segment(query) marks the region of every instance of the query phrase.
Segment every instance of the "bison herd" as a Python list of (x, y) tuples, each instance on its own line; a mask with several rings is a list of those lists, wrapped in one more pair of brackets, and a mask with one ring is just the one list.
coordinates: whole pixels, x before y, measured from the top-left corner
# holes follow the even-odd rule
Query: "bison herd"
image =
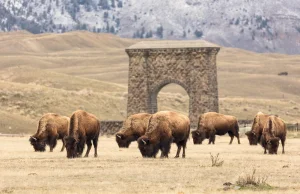
[[(122, 148), (128, 148), (131, 142), (137, 141), (139, 150), (143, 157), (155, 157), (160, 150), (162, 158), (168, 157), (172, 143), (177, 144), (177, 152), (175, 157), (178, 158), (182, 148), (182, 157), (186, 157), (186, 144), (189, 138), (191, 132), (194, 144), (202, 144), (203, 140), (208, 139), (210, 144), (215, 144), (215, 136), (228, 134), (231, 138), (229, 144), (233, 142), (235, 136), (240, 145), (238, 121), (236, 117), (212, 112), (205, 113), (199, 116), (198, 126), (196, 130), (190, 132), (190, 121), (187, 116), (171, 111), (161, 111), (154, 114), (140, 113), (129, 116), (124, 122), (122, 128), (115, 136), (118, 146)], [(81, 157), (86, 143), (87, 147), (85, 157), (88, 157), (90, 151), (93, 143), (94, 149), (94, 156), (97, 157), (97, 151), (98, 139), (100, 132), (100, 120), (94, 115), (82, 110), (77, 110), (69, 117), (71, 118), (52, 113), (45, 114), (39, 121), (38, 130), (29, 140), (35, 151), (44, 151), (47, 144), (50, 148), (50, 152), (52, 152), (57, 143), (57, 139), (62, 139), (63, 145), (61, 152), (66, 146), (67, 154), (67, 158), (72, 158)], [(276, 154), (279, 146), (279, 141), (281, 141), (282, 147), (282, 153), (284, 153), (284, 148), (287, 130), (284, 121), (278, 117), (273, 115), (268, 115), (258, 112), (254, 118), (251, 130), (245, 133), (248, 138), (250, 146), (260, 144), (264, 149), (264, 153)]]

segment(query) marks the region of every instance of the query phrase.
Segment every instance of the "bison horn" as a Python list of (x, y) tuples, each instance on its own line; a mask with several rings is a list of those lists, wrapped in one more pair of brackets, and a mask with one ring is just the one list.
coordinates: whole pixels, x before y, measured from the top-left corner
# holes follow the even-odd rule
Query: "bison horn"
[(271, 141), (269, 140), (266, 142), (269, 144), (271, 144)]
[(145, 145), (146, 143), (146, 141), (142, 139), (142, 141)]
[(116, 135), (117, 137), (121, 139), (121, 136), (120, 135)]
[(32, 137), (30, 137), (36, 141), (37, 139), (38, 138)]

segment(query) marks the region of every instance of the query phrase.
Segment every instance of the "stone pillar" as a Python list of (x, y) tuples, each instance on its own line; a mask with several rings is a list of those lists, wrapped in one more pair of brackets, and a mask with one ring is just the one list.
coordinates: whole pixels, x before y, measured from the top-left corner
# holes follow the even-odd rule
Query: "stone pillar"
[(143, 112), (148, 112), (148, 101), (147, 101), (149, 94), (148, 95), (147, 80), (147, 74), (145, 58), (145, 52), (142, 50), (126, 50), (127, 53), (129, 57), (129, 67), (128, 88), (128, 93), (127, 112), (127, 116), (138, 113)]

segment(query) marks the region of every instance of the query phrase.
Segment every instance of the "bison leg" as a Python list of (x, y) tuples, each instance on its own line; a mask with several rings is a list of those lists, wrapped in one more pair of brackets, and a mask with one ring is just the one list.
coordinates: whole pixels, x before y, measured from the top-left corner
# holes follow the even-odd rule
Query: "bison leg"
[(285, 142), (285, 138), (283, 138), (281, 139), (282, 147), (282, 154), (286, 153), (285, 152), (284, 150)]
[(85, 155), (85, 157), (88, 157), (92, 144), (91, 140), (87, 140), (86, 142), (87, 146), (87, 151)]
[(52, 138), (51, 138), (49, 142), (50, 152), (53, 152), (53, 150), (55, 147), (57, 143), (57, 141), (56, 137)]
[(181, 150), (181, 146), (178, 142), (177, 145), (177, 152), (175, 158), (178, 158)]
[(186, 145), (187, 141), (185, 141), (182, 146), (183, 147), (183, 151), (182, 158), (185, 158), (185, 153)]
[[(239, 133), (237, 132), (233, 133), (231, 133), (232, 135), (232, 139), (233, 141), (234, 136), (237, 138), (238, 142), (238, 144), (240, 144)], [(230, 132), (229, 133), (230, 135)], [(232, 142), (232, 141), (231, 141), (231, 142)]]
[(62, 144), (61, 152), (63, 152), (65, 147), (65, 141), (63, 137), (62, 140), (63, 146)]
[(168, 155), (170, 151), (171, 146), (171, 142), (170, 142), (163, 144), (163, 146), (161, 147), (161, 151), (162, 153), (161, 154), (161, 158), (164, 157), (168, 158)]
[(214, 145), (215, 141), (215, 133), (211, 133), (209, 137), (209, 143), (207, 144), (209, 144), (213, 143)]
[(98, 137), (94, 139), (93, 138), (94, 152), (94, 157), (97, 157), (97, 149), (98, 141)]
[(236, 134), (236, 136), (238, 140), (238, 144), (240, 144), (240, 141), (239, 134)]

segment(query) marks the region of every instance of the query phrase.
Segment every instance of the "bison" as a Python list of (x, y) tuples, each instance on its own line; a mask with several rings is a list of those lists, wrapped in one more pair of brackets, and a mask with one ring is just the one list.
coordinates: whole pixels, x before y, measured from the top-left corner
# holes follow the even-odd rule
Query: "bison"
[(119, 147), (122, 148), (128, 148), (130, 144), (132, 141), (136, 141), (140, 136), (144, 135), (148, 126), (150, 115), (151, 117), (151, 114), (145, 113), (139, 113), (130, 116), (126, 119), (123, 125), (121, 130), (116, 134), (116, 141)]
[(234, 136), (236, 136), (238, 140), (238, 144), (240, 144), (239, 133), (239, 128), (237, 119), (233, 116), (220, 114), (215, 112), (210, 112), (200, 115), (197, 130), (196, 130), (192, 132), (192, 136), (194, 144), (202, 144), (203, 139), (209, 139), (209, 144), (213, 143), (214, 145), (215, 141), (215, 135), (223, 135), (227, 133), (228, 133), (231, 138), (230, 143), (228, 144), (233, 144), (232, 143)]
[(45, 151), (46, 147), (48, 144), (50, 148), (50, 152), (52, 152), (55, 147), (57, 143), (57, 139), (62, 139), (63, 145), (61, 149), (63, 152), (65, 145), (64, 137), (68, 135), (69, 127), (69, 122), (70, 118), (65, 116), (63, 116), (53, 113), (48, 113), (44, 115), (43, 115), (39, 121), (38, 128), (37, 132), (32, 136), (31, 136), (29, 140), (35, 151), (39, 151), (41, 152)]
[(264, 149), (264, 154), (268, 153), (266, 151), (267, 149), (269, 154), (277, 154), (277, 151), (279, 146), (279, 142), (281, 139), (282, 147), (282, 151), (283, 155), (285, 153), (284, 148), (286, 137), (286, 135), (287, 131), (286, 126), (283, 120), (276, 116), (269, 116), (267, 121), (264, 127), (261, 138), (261, 144)]
[(82, 110), (76, 110), (72, 115), (70, 121), (70, 125), (69, 134), (70, 135), (65, 138), (66, 144), (67, 154), (67, 158), (72, 158), (81, 157), (82, 154), (84, 149), (85, 143), (87, 144), (87, 150), (85, 156), (86, 157), (88, 157), (92, 145), (92, 141), (93, 141), (94, 149), (95, 149), (94, 156), (97, 157), (97, 151), (98, 139), (100, 132), (100, 122), (97, 117), (92, 114), (89, 113)]
[(178, 158), (182, 147), (183, 151), (182, 157), (185, 158), (185, 150), (187, 141), (189, 137), (190, 131), (190, 122), (189, 118), (181, 114), (175, 112), (167, 111), (161, 111), (154, 114), (150, 117), (148, 127), (145, 134), (138, 139), (138, 146), (141, 153), (143, 157), (155, 157), (160, 149), (161, 151), (161, 158), (168, 157), (172, 142), (176, 143), (178, 148), (175, 158)]
[(258, 145), (256, 144), (261, 142), (260, 141), (262, 135), (263, 129), (266, 123), (267, 122), (270, 115), (265, 114), (261, 112), (258, 112), (255, 116), (253, 120), (251, 131), (246, 132), (245, 134), (248, 138), (250, 146), (251, 145)]

